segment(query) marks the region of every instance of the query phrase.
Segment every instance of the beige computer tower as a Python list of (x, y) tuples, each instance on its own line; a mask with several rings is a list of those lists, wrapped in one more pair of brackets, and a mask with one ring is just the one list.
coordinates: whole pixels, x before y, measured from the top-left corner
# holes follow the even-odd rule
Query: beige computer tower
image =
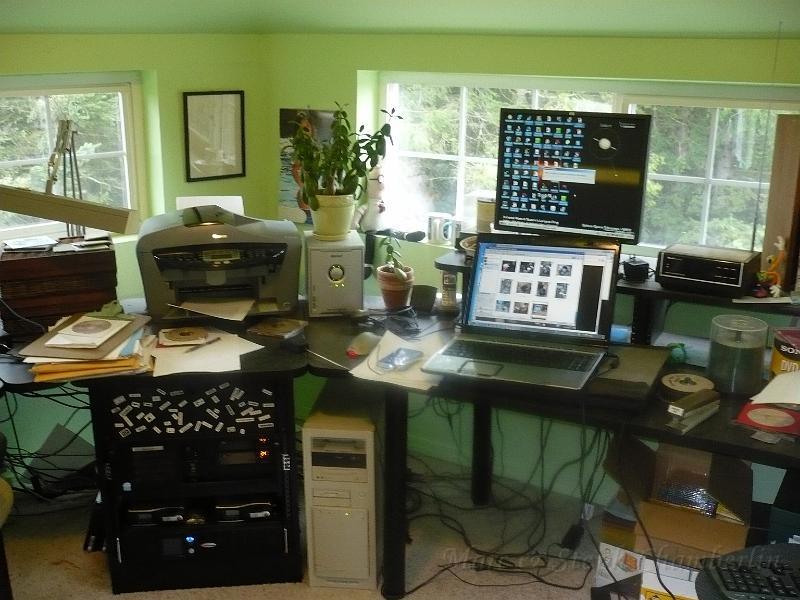
[(335, 398), (320, 399), (303, 427), (302, 433), (308, 577), (310, 585), (372, 589), (377, 588), (379, 560), (379, 498), (378, 471), (376, 461), (376, 427), (374, 417), (351, 400)]

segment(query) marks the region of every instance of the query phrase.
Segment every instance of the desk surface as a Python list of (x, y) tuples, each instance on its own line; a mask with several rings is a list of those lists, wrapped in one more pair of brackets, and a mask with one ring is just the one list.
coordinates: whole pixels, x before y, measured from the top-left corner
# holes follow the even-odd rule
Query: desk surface
[[(744, 400), (731, 398), (723, 399), (719, 413), (682, 436), (665, 427), (668, 418), (663, 401), (654, 398), (645, 410), (635, 413), (608, 408), (608, 397), (586, 395), (578, 399), (564, 399), (555, 394), (499, 388), (492, 384), (490, 395), (480, 386), (471, 385), (466, 388), (444, 385), (434, 393), (471, 402), (489, 402), (491, 406), (531, 413), (575, 423), (584, 423), (613, 430), (620, 430), (645, 438), (708, 451), (719, 452), (760, 463), (783, 468), (800, 468), (800, 445), (784, 441), (771, 445), (752, 439), (753, 429), (733, 423)], [(242, 356), (242, 371), (250, 373), (277, 373), (294, 376), (307, 372), (324, 377), (349, 376), (348, 371), (361, 361), (347, 356), (345, 350), (351, 339), (365, 329), (352, 319), (330, 317), (311, 319), (305, 333), (312, 353), (294, 353), (280, 348), (279, 340), (244, 334), (257, 343), (264, 344), (264, 348)], [(22, 391), (33, 388), (42, 389), (54, 384), (33, 384), (26, 364), (1, 363), (0, 378), (7, 391)], [(425, 327), (438, 321), (438, 317), (420, 316), (420, 327)], [(444, 322), (451, 323), (449, 315)]]

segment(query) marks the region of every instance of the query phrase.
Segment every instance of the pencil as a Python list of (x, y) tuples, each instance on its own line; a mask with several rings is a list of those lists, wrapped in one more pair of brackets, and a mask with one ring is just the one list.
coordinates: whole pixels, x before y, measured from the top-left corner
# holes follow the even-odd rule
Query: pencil
[(216, 337), (201, 345), (195, 345), (191, 347), (187, 350), (184, 352), (187, 353), (192, 352), (209, 345), (221, 340), (223, 338), (219, 337)]

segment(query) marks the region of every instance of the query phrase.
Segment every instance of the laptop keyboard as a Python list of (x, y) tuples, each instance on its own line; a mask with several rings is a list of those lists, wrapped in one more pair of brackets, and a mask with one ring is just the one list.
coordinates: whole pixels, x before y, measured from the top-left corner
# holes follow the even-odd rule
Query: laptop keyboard
[(500, 344), (474, 343), (467, 340), (457, 340), (443, 353), (446, 355), (459, 357), (467, 359), (509, 363), (531, 366), (554, 368), (576, 371), (585, 371), (589, 369), (593, 362), (594, 355), (581, 352), (548, 348), (525, 347)]

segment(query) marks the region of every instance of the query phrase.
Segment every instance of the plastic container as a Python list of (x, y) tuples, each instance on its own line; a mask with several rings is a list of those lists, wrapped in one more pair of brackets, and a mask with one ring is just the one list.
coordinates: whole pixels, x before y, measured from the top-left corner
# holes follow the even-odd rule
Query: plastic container
[(748, 316), (734, 315), (718, 315), (712, 319), (710, 338), (710, 350), (707, 373), (718, 391), (722, 393), (741, 395), (752, 395), (760, 391), (764, 384), (764, 355), (769, 325), (762, 320)]

